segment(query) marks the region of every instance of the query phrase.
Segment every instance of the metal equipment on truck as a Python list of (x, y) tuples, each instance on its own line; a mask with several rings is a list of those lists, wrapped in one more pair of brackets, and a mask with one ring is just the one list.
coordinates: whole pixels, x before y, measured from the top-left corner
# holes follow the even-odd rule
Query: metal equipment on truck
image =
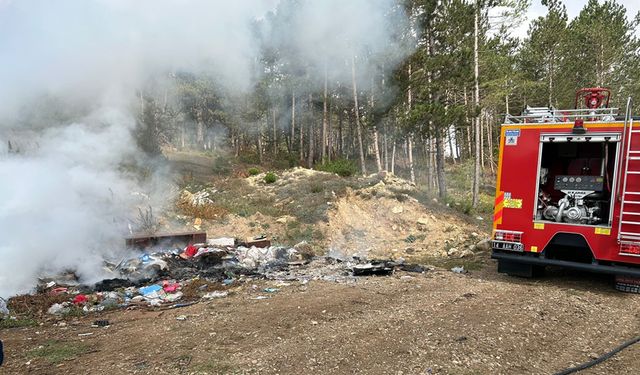
[(634, 119), (631, 115), (631, 98), (627, 102), (625, 113), (621, 116), (617, 108), (609, 108), (610, 90), (598, 87), (578, 90), (575, 109), (565, 110), (543, 107), (527, 107), (520, 117), (507, 115), (501, 129), (492, 243), (492, 258), (497, 259), (499, 272), (520, 276), (532, 276), (537, 270), (549, 265), (612, 274), (616, 275), (619, 288), (638, 289), (636, 279), (640, 279), (640, 125), (634, 127)]

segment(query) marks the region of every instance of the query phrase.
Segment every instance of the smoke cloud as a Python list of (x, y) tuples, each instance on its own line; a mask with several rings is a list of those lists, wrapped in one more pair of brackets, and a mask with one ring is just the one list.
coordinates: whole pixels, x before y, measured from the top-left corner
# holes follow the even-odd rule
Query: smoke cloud
[[(276, 0), (215, 1), (197, 0), (59, 0), (0, 0), (0, 182), (0, 297), (30, 290), (39, 275), (72, 268), (87, 282), (101, 277), (101, 264), (105, 256), (121, 252), (126, 226), (138, 205), (161, 206), (169, 177), (161, 173), (148, 180), (140, 180), (127, 166), (150, 165), (136, 144), (137, 109), (136, 94), (149, 79), (178, 71), (214, 74), (228, 91), (244, 92), (259, 78), (259, 54), (265, 46), (290, 45), (300, 58), (315, 66), (330, 63), (332, 77), (347, 77), (351, 69), (344, 63), (355, 54), (367, 53), (392, 55), (388, 68), (408, 54), (409, 49), (394, 42), (385, 22), (385, 14), (399, 11), (393, 0), (318, 1), (280, 2)], [(284, 16), (289, 11), (294, 20), (281, 26), (257, 28), (267, 17)], [(359, 75), (366, 83), (373, 66), (359, 66)], [(308, 70), (317, 83), (325, 77), (322, 69)], [(404, 22), (400, 11), (398, 20)]]

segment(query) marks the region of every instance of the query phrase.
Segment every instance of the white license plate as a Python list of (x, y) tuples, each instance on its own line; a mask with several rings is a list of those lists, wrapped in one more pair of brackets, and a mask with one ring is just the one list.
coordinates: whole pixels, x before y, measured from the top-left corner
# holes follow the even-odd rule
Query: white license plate
[(495, 250), (506, 250), (510, 251), (523, 252), (524, 250), (524, 246), (522, 243), (518, 243), (492, 240), (492, 248)]

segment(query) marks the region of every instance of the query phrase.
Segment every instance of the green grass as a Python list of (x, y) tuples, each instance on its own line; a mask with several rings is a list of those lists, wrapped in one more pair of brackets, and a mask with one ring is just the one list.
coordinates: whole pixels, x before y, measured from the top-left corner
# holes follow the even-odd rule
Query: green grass
[(61, 315), (66, 318), (73, 317), (81, 317), (85, 315), (87, 315), (86, 314), (82, 308), (77, 306), (70, 306), (70, 307), (69, 311)]
[(284, 233), (280, 240), (285, 244), (292, 246), (300, 242), (305, 241), (312, 243), (319, 241), (322, 241), (325, 237), (322, 231), (318, 230), (314, 230), (314, 225), (304, 225), (298, 222), (291, 222), (288, 223)]
[(274, 206), (275, 202), (275, 198), (252, 187), (245, 180), (240, 180), (230, 179), (232, 180), (222, 181), (216, 184), (216, 188), (220, 191), (216, 195), (216, 203), (226, 210), (230, 213), (243, 217), (248, 217), (254, 214), (258, 211), (267, 216), (277, 217), (283, 214), (282, 210)]
[(43, 359), (52, 364), (58, 364), (67, 360), (73, 359), (90, 351), (89, 346), (86, 344), (79, 342), (65, 342), (54, 340), (49, 340), (42, 347), (31, 350), (28, 354), (28, 358), (38, 358)]
[(36, 320), (29, 318), (21, 318), (15, 319), (7, 318), (5, 319), (0, 319), (0, 329), (17, 328), (34, 327), (38, 325), (38, 323)]

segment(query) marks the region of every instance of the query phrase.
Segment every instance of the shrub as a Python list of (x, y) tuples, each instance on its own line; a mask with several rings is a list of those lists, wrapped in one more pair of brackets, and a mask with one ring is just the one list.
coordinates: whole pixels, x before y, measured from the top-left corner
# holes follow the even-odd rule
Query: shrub
[(245, 152), (247, 153), (243, 153), (238, 156), (238, 160), (242, 163), (247, 164), (258, 164), (260, 163), (260, 159), (257, 153), (251, 152)]
[(277, 178), (277, 176), (276, 174), (272, 172), (267, 172), (264, 178), (264, 182), (268, 184), (270, 184), (276, 182)]
[(248, 169), (248, 173), (250, 176), (254, 176), (260, 173), (260, 170), (257, 168), (253, 167)]
[(320, 183), (313, 183), (311, 184), (310, 185), (310, 192), (313, 193), (319, 193), (323, 191), (324, 189), (323, 185)]
[(318, 170), (327, 172), (334, 173), (342, 177), (348, 177), (353, 175), (357, 173), (357, 167), (353, 161), (344, 159), (338, 159), (332, 161), (326, 162), (316, 167)]
[(215, 174), (222, 175), (228, 175), (231, 173), (232, 169), (231, 161), (228, 157), (220, 156), (216, 158), (215, 157), (213, 165), (212, 170)]

